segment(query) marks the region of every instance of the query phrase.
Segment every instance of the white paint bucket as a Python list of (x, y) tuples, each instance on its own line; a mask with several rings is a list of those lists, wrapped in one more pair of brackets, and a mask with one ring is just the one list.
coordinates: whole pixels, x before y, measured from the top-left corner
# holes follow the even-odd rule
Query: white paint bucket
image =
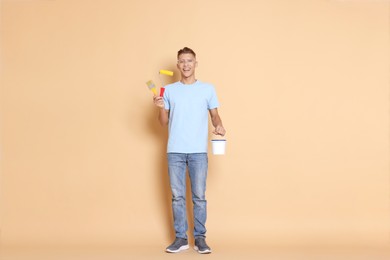
[(226, 148), (226, 139), (213, 139), (212, 141), (211, 139), (212, 147), (212, 153), (215, 155), (221, 155), (225, 154)]

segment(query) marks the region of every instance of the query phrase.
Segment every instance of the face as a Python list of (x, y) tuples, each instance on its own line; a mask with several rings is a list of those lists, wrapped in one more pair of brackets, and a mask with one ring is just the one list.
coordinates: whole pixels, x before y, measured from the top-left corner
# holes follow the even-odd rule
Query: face
[(177, 64), (177, 68), (180, 70), (182, 78), (188, 78), (194, 75), (195, 71), (195, 67), (197, 66), (197, 62), (193, 54), (188, 53), (184, 53), (179, 56)]

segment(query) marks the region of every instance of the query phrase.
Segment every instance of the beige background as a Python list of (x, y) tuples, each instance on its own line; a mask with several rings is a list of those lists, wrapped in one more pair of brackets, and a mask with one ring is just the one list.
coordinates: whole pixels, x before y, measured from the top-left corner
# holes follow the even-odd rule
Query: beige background
[(389, 1), (285, 0), (264, 1), (246, 0), (153, 1), (149, 0), (2, 0), (1, 5), (1, 234), (1, 247), (30, 246), (107, 246), (156, 245), (163, 248), (173, 239), (169, 187), (165, 158), (166, 130), (161, 128), (156, 119), (157, 113), (145, 82), (151, 79), (158, 83), (158, 69), (175, 70), (176, 52), (184, 46), (192, 47), (198, 54), (197, 78), (215, 84), (221, 104), (219, 111), (227, 130), (228, 150), (225, 156), (209, 156), (208, 200), (209, 204), (208, 241), (213, 246), (230, 245), (236, 242), (251, 246), (363, 246), (383, 248), (390, 244), (389, 113)]

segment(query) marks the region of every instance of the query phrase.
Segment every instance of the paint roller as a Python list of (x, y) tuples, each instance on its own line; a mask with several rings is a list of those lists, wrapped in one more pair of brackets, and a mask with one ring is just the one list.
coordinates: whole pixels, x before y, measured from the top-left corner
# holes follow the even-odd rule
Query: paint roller
[(168, 70), (160, 70), (159, 73), (159, 77), (162, 84), (162, 87), (160, 89), (160, 96), (162, 97), (164, 93), (165, 89), (165, 85), (163, 80), (161, 76), (162, 75), (173, 76), (173, 72)]

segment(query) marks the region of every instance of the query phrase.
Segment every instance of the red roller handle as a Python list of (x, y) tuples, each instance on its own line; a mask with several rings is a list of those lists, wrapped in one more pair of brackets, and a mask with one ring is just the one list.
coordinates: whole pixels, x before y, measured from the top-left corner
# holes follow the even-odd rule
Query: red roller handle
[(166, 88), (161, 87), (160, 90), (160, 97), (163, 97), (165, 89)]

